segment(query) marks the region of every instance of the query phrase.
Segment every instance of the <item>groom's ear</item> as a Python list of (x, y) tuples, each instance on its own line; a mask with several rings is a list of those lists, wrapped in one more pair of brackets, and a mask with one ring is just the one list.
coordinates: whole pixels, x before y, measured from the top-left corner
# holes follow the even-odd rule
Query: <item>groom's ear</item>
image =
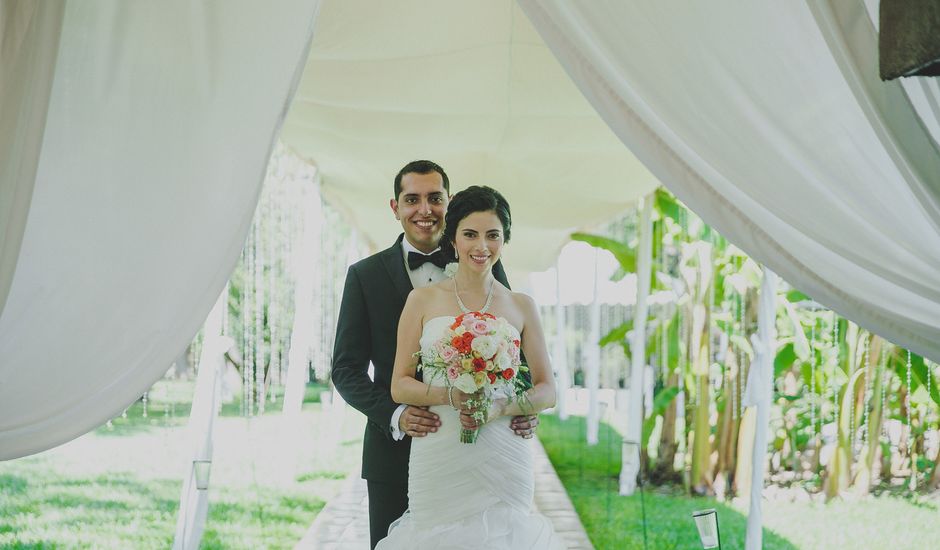
[(398, 205), (397, 200), (393, 199), (390, 199), (389, 204), (389, 205), (395, 216), (396, 220), (400, 220), (398, 212)]

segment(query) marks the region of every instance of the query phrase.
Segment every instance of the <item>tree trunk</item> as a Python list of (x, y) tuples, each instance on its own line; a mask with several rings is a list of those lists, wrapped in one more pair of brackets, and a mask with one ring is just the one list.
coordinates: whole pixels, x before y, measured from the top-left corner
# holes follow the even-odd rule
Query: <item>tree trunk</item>
[[(656, 484), (662, 484), (681, 481), (681, 477), (674, 467), (675, 459), (678, 448), (678, 443), (676, 439), (676, 431), (678, 399), (673, 399), (667, 407), (663, 417), (663, 423), (656, 462), (649, 474), (650, 480)], [(680, 378), (678, 372), (674, 372), (669, 376), (667, 388), (678, 387)]]
[[(734, 409), (732, 375), (723, 386), (724, 402), (724, 407), (719, 416), (717, 443), (718, 459), (714, 476), (716, 493), (720, 496), (731, 490), (734, 479), (733, 474), (735, 466), (735, 447), (737, 439), (737, 424), (734, 418)], [(734, 353), (730, 351), (725, 355), (729, 358), (729, 372), (735, 372), (734, 365)]]

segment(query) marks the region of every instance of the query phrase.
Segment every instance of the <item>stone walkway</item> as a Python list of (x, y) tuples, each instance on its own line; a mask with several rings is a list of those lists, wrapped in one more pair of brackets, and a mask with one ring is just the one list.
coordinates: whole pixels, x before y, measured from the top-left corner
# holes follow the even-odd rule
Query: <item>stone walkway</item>
[[(335, 550), (369, 550), (368, 509), (366, 484), (359, 476), (358, 469), (346, 480), (346, 484), (340, 494), (330, 501), (319, 514), (304, 537), (295, 548), (300, 549)], [(535, 475), (535, 505), (540, 512), (552, 520), (556, 532), (564, 538), (570, 550), (594, 550), (571, 502), (538, 439), (533, 447)]]

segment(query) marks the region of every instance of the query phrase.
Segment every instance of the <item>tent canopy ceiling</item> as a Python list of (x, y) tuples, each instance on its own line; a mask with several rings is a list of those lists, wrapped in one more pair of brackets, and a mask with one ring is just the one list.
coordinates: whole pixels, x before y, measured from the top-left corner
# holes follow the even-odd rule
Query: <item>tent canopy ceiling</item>
[(282, 132), (283, 142), (319, 167), (326, 199), (346, 214), (374, 250), (389, 245), (401, 230), (388, 207), (394, 175), (406, 162), (424, 157), (439, 163), (448, 173), (453, 193), (473, 184), (491, 185), (505, 194), (513, 209), (514, 238), (506, 255), (507, 268), (513, 276), (547, 268), (572, 230), (598, 224), (633, 206), (636, 199), (659, 186), (657, 181), (622, 144), (578, 90), (515, 3), (496, 0), (477, 2), (408, 2), (323, 1), (305, 72)]

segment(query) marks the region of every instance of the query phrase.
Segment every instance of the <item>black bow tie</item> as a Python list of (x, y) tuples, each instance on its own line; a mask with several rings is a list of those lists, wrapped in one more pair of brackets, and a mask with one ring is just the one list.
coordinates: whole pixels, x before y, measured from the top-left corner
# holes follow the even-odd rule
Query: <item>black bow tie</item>
[(445, 268), (447, 262), (441, 250), (439, 250), (427, 255), (414, 251), (409, 251), (408, 256), (408, 264), (409, 270), (415, 270), (426, 262), (430, 262), (441, 269)]

